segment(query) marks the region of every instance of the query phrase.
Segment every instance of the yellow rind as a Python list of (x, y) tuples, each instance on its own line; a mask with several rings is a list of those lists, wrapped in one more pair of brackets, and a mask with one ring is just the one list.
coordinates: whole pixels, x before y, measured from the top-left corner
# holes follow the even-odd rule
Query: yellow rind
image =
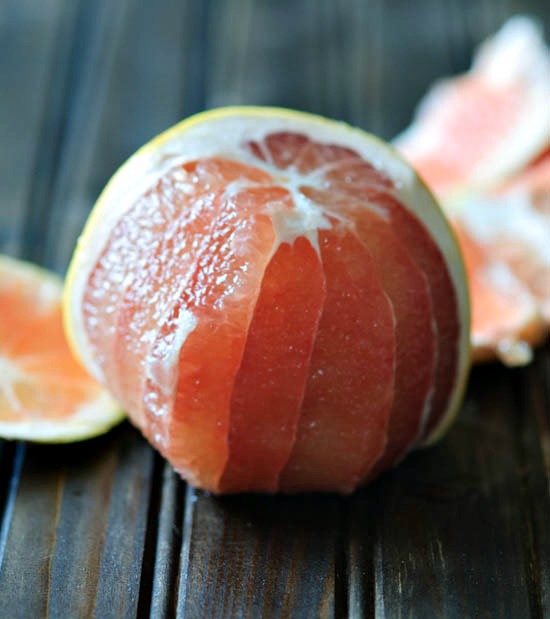
[[(451, 246), (451, 252), (456, 258), (456, 262), (453, 266), (453, 280), (459, 300), (461, 334), (459, 344), (460, 353), (458, 363), (455, 391), (446, 412), (442, 417), (438, 425), (424, 441), (424, 445), (432, 444), (444, 434), (459, 411), (469, 372), (470, 359), (469, 338), (470, 323), (469, 296), (466, 274), (457, 239), (436, 199), (418, 175), (395, 149), (379, 139), (345, 123), (304, 112), (272, 107), (236, 106), (205, 111), (185, 119), (154, 138), (142, 147), (123, 164), (110, 180), (99, 197), (80, 237), (68, 270), (63, 298), (63, 312), (65, 329), (69, 343), (76, 357), (84, 363), (82, 352), (79, 348), (71, 310), (74, 282), (81, 268), (86, 266), (86, 248), (93, 245), (93, 235), (110, 206), (110, 197), (123, 178), (125, 171), (139, 159), (161, 150), (165, 145), (201, 124), (232, 117), (247, 119), (277, 119), (295, 121), (302, 119), (310, 125), (314, 124), (333, 130), (338, 129), (342, 136), (342, 144), (346, 144), (345, 136), (353, 136), (367, 143), (374, 144), (378, 150), (383, 152), (387, 158), (400, 163), (413, 174), (413, 185), (421, 190), (423, 200), (430, 204), (430, 215), (440, 220), (439, 224), (444, 225), (447, 236), (446, 240)], [(444, 241), (436, 238), (438, 244)]]

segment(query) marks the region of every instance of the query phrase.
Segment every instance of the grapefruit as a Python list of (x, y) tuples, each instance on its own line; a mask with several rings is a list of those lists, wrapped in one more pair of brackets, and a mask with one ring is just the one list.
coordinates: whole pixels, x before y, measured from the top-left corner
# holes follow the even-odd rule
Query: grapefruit
[(116, 395), (132, 421), (189, 482), (215, 492), (335, 491), (347, 493), (403, 457), (410, 448), (435, 440), (456, 414), (467, 375), (469, 356), (469, 307), (465, 273), (457, 243), (437, 204), (413, 170), (388, 146), (355, 128), (308, 114), (281, 109), (243, 107), (214, 110), (187, 119), (140, 149), (115, 175), (101, 195), (80, 238), (68, 272), (64, 302), (65, 327), (72, 347), (87, 369)]
[(550, 255), (548, 247), (550, 232), (550, 116), (547, 109), (550, 98), (550, 54), (544, 43), (539, 25), (526, 17), (514, 17), (494, 37), (483, 44), (468, 74), (444, 81), (431, 90), (423, 102), (411, 127), (396, 139), (396, 145), (418, 170), (438, 196), (457, 233), (466, 262), (472, 301), (472, 344), (474, 362), (498, 359), (509, 365), (525, 364), (531, 360), (533, 346), (543, 341), (550, 326)]
[(82, 368), (73, 357), (63, 331), (61, 310), (62, 282), (57, 276), (33, 265), (0, 255), (0, 436), (4, 438), (44, 442), (67, 442), (89, 438), (103, 433), (122, 420), (124, 416), (120, 408), (106, 392)]

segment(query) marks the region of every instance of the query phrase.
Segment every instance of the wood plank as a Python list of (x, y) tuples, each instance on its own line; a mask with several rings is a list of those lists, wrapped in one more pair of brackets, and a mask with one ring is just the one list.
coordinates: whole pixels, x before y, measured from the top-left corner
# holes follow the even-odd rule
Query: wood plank
[(49, 570), (55, 536), (60, 496), (60, 486), (63, 476), (62, 471), (52, 463), (46, 468), (40, 457), (33, 459), (34, 451), (29, 461), (27, 454), (12, 513), (9, 524), (0, 574), (0, 596), (6, 609), (28, 616), (47, 616), (49, 585)]
[(157, 536), (154, 563), (154, 572), (151, 585), (152, 589), (151, 594), (150, 614), (152, 618), (174, 617), (176, 613), (177, 596), (180, 564), (179, 563), (182, 534), (184, 506), (184, 484), (169, 464), (165, 463), (163, 468), (161, 498), (158, 504), (152, 507), (157, 510)]
[(341, 502), (338, 498), (306, 495), (298, 497), (237, 496), (221, 498), (209, 496), (199, 491), (190, 490), (188, 495), (184, 539), (178, 608), (178, 617), (331, 617), (336, 613), (334, 591), (336, 584), (339, 550), (339, 525)]
[(545, 350), (539, 351), (536, 357), (535, 364), (521, 372), (518, 388), (518, 419), (519, 455), (523, 476), (524, 502), (526, 506), (524, 533), (528, 561), (527, 572), (530, 589), (532, 616), (537, 617), (549, 616), (550, 610), (550, 532), (548, 526), (548, 516), (550, 512), (550, 345)]
[(232, 3), (225, 0), (213, 0), (208, 16), (208, 45), (205, 53), (208, 66), (202, 67), (206, 74), (206, 107), (240, 104), (271, 105), (303, 109), (310, 106), (312, 111), (319, 111), (319, 102), (309, 90), (312, 81), (309, 61), (319, 39), (319, 32), (310, 31), (310, 21), (315, 21), (318, 11), (315, 4), (285, 0), (274, 3), (249, 0), (236, 0)]
[(5, 609), (17, 609), (18, 616), (56, 616), (88, 617), (94, 607), (102, 617), (121, 616), (118, 611), (137, 608), (140, 569), (152, 467), (152, 451), (136, 431), (125, 425), (106, 436), (83, 444), (52, 446), (29, 445), (26, 449), (25, 458), (6, 535), (5, 548), (0, 574), (0, 595)]
[[(462, 617), (493, 616), (530, 617), (531, 608), (524, 527), (526, 506), (523, 497), (521, 467), (517, 457), (517, 434), (514, 427), (518, 412), (514, 404), (514, 388), (510, 385), (509, 370), (498, 367), (478, 368), (474, 373), (465, 406), (458, 421), (445, 439), (435, 447), (412, 455), (398, 468), (352, 499), (352, 521), (357, 518), (356, 505), (365, 510), (369, 504), (377, 507), (369, 525), (374, 527), (373, 555), (375, 582), (374, 608), (362, 607), (364, 613), (375, 611), (382, 616), (428, 616)], [(367, 581), (365, 598), (369, 603), (372, 597), (368, 592), (370, 585)], [(350, 540), (352, 554), (360, 538)], [(506, 591), (507, 595), (495, 596), (494, 591)]]
[(349, 105), (349, 122), (376, 134), (381, 134), (383, 127), (383, 121), (384, 111), (382, 107), (382, 76), (384, 68), (384, 44), (382, 23), (383, 13), (383, 3), (378, 0), (367, 4), (359, 1), (351, 3), (352, 7), (348, 13), (350, 17), (347, 32), (347, 36), (350, 46), (349, 54), (346, 65), (350, 68), (345, 72), (351, 82), (347, 90)]
[(154, 453), (141, 437), (136, 441), (136, 432), (132, 432), (132, 436), (119, 442), (118, 463), (114, 477), (110, 503), (110, 510), (98, 579), (95, 612), (97, 617), (134, 617), (137, 613), (140, 591), (141, 572), (143, 568), (143, 562), (147, 517), (152, 481)]
[(100, 121), (107, 94), (107, 84), (111, 74), (115, 51), (123, 27), (130, 0), (124, 0), (114, 3), (101, 0), (94, 3), (83, 3), (75, 28), (76, 47), (75, 51), (77, 58), (70, 76), (70, 106), (64, 113), (64, 129), (57, 154), (55, 170), (51, 171), (51, 190), (45, 198), (42, 208), (42, 226), (46, 220), (48, 225), (42, 232), (43, 242), (39, 259), (49, 266), (61, 271), (65, 269), (83, 222), (80, 218), (83, 208), (89, 207), (85, 187), (100, 125)]
[(0, 505), (1, 513), (0, 520), (1, 524), (0, 529), (0, 571), (2, 566), (5, 553), (10, 525), (25, 455), (25, 444), (21, 443), (2, 441), (0, 444), (0, 471), (1, 487)]
[[(63, 79), (68, 60), (70, 39), (67, 35), (74, 23), (74, 3), (68, 3), (63, 0), (47, 0), (37, 3), (32, 0), (3, 2), (0, 26), (0, 48), (5, 51), (0, 55), (0, 91), (2, 95), (2, 104), (0, 108), (0, 134), (3, 138), (0, 153), (0, 252), (32, 258), (31, 240), (36, 241), (34, 237), (28, 240), (24, 249), (25, 222), (32, 214), (30, 203), (34, 185), (48, 182), (47, 174), (40, 162), (40, 147), (55, 148), (54, 127), (50, 129), (44, 121), (43, 111), (48, 108), (55, 86), (55, 82)], [(51, 76), (52, 66), (56, 67), (52, 85)]]

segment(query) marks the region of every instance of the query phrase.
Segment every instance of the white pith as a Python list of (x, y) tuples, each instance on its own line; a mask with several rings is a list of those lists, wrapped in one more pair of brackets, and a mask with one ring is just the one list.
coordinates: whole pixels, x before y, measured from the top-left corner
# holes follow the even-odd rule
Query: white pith
[(503, 196), (481, 198), (473, 198), (464, 203), (456, 215), (457, 219), (462, 222), (472, 237), (485, 246), (508, 238), (525, 243), (526, 246), (531, 248), (544, 265), (550, 266), (550, 218), (534, 207), (528, 195), (523, 192), (516, 191)]
[[(203, 123), (200, 115), (170, 130), (136, 153), (113, 178), (100, 198), (89, 223), (79, 242), (80, 247), (70, 268), (71, 297), (65, 308), (70, 314), (66, 317), (73, 339), (73, 344), (84, 364), (95, 375), (102, 375), (88, 343), (81, 307), (87, 281), (117, 221), (132, 207), (136, 200), (164, 174), (176, 165), (201, 158), (216, 157), (237, 160), (266, 170), (276, 179), (284, 176), (284, 185), (293, 195), (295, 209), (289, 217), (283, 217), (281, 209), (272, 214), (278, 244), (304, 235), (317, 247), (317, 231), (330, 225), (322, 208), (301, 194), (298, 189), (301, 184), (315, 185), (315, 173), (308, 177), (289, 170), (280, 170), (269, 164), (260, 161), (241, 146), (249, 140), (260, 142), (269, 134), (284, 131), (302, 134), (317, 142), (340, 145), (353, 150), (392, 180), (396, 188), (393, 193), (398, 200), (415, 214), (428, 230), (443, 253), (458, 295), (461, 316), (468, 320), (468, 299), (459, 251), (442, 214), (435, 205), (432, 197), (406, 163), (384, 144), (367, 135), (344, 124), (299, 113), (251, 108), (228, 109), (205, 113)], [(468, 342), (469, 323), (461, 326), (458, 368), (466, 368), (469, 353)], [(463, 389), (464, 376), (460, 376), (448, 407), (449, 415), (455, 410)], [(190, 329), (183, 329), (174, 358), (178, 353), (192, 329), (193, 321), (188, 317)]]
[(479, 275), (486, 281), (489, 289), (499, 290), (500, 294), (512, 301), (519, 314), (513, 323), (509, 321), (504, 330), (500, 324), (492, 331), (486, 330), (482, 333), (472, 330), (472, 343), (474, 347), (481, 349), (495, 349), (495, 342), (497, 342), (495, 351), (499, 359), (511, 366), (528, 364), (532, 359), (533, 352), (530, 344), (521, 339), (521, 332), (530, 325), (540, 323), (541, 319), (539, 309), (532, 296), (523, 283), (516, 277), (505, 263), (500, 262), (491, 265)]
[[(153, 345), (149, 349), (144, 360), (146, 377), (150, 385), (156, 388), (164, 399), (160, 403), (155, 391), (150, 389), (143, 394), (145, 411), (147, 415), (159, 418), (167, 416), (171, 409), (176, 393), (178, 374), (178, 361), (180, 351), (187, 338), (197, 325), (197, 318), (188, 310), (180, 309), (177, 326), (168, 338), (161, 340), (162, 346), (161, 350), (153, 350)], [(161, 427), (160, 431), (154, 436), (154, 441), (157, 446), (164, 446), (167, 442), (166, 427)]]

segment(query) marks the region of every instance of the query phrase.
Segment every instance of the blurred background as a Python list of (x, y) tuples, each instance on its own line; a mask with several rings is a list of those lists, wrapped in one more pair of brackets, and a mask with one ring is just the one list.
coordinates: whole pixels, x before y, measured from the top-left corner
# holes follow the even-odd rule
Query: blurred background
[(550, 11), (546, 0), (503, 1), (373, 0), (125, 0), (0, 0), (0, 89), (0, 252), (27, 258), (63, 272), (86, 217), (102, 187), (119, 165), (141, 144), (185, 116), (207, 108), (231, 104), (267, 104), (298, 108), (348, 121), (389, 140), (408, 124), (417, 101), (435, 79), (467, 69), (475, 46), (516, 12), (537, 16), (548, 27)]

